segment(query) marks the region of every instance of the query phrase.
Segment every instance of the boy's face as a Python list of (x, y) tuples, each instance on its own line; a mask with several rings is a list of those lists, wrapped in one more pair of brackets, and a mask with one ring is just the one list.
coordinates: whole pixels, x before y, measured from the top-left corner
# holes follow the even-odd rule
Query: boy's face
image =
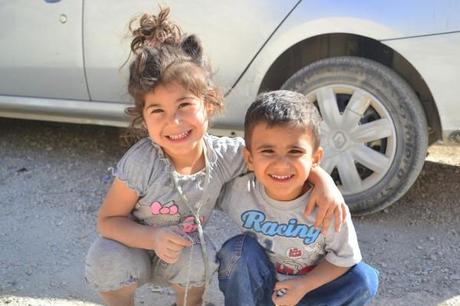
[(323, 152), (321, 147), (314, 152), (312, 136), (310, 132), (302, 128), (296, 128), (285, 126), (279, 126), (269, 127), (264, 123), (256, 125), (252, 132), (250, 148), (244, 149), (244, 156), (250, 170), (254, 171), (256, 177), (265, 188), (266, 193), (273, 199), (283, 201), (293, 200), (301, 195), (304, 190), (304, 185), (310, 173), (310, 169), (318, 164), (322, 156)]

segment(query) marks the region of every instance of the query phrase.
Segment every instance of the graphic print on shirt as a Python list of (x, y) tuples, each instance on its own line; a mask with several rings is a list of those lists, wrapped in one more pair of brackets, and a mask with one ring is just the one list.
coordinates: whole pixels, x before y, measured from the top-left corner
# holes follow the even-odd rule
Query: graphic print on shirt
[(172, 224), (180, 222), (180, 214), (178, 205), (174, 201), (170, 201), (164, 204), (163, 204), (158, 201), (154, 201), (150, 206), (150, 211), (154, 220), (154, 224), (161, 225)]
[(263, 235), (272, 237), (279, 236), (281, 237), (296, 238), (302, 239), (304, 244), (307, 245), (314, 243), (320, 234), (320, 230), (306, 224), (298, 223), (297, 218), (292, 218), (286, 223), (281, 223), (274, 221), (266, 220), (266, 216), (263, 212), (256, 210), (248, 210), (241, 214), (242, 227)]
[[(198, 225), (196, 224), (194, 216), (190, 215), (183, 219), (181, 223), (182, 231), (186, 233), (190, 233), (194, 232), (198, 230)], [(200, 222), (203, 224), (205, 220), (206, 219), (202, 216), (200, 216)]]
[[(281, 250), (276, 251), (265, 248), (266, 252), (270, 259), (274, 264), (277, 272), (287, 275), (303, 275), (311, 271), (316, 265), (322, 257), (324, 251), (321, 245), (324, 239), (317, 239), (317, 242), (304, 246), (304, 248), (292, 247), (288, 247), (285, 252), (277, 253)], [(275, 242), (267, 243), (269, 239), (263, 239), (263, 243), (265, 246), (270, 245), (274, 248)], [(259, 243), (261, 243), (259, 238)]]

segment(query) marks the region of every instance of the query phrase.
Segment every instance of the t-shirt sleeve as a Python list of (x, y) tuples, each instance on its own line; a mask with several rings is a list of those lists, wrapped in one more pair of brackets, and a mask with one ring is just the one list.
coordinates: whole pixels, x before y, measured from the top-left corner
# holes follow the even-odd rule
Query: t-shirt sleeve
[(113, 175), (128, 185), (128, 187), (136, 191), (140, 197), (144, 197), (147, 187), (149, 185), (149, 181), (154, 175), (155, 166), (158, 155), (149, 138), (144, 138), (139, 141), (130, 148), (124, 155), (118, 163), (113, 171)]
[(348, 215), (345, 223), (342, 227), (339, 233), (335, 232), (335, 228), (331, 225), (326, 236), (326, 251), (327, 253), (325, 259), (329, 262), (337, 266), (344, 267), (350, 267), (361, 261), (362, 258), (358, 243), (357, 236), (350, 215)]
[(232, 191), (232, 182), (228, 182), (230, 183), (225, 183), (220, 192), (220, 194), (216, 202), (216, 208), (224, 212), (228, 212), (228, 205), (230, 201), (231, 203)]
[(247, 172), (247, 168), (243, 157), (244, 141), (242, 138), (238, 137), (231, 138), (229, 137), (221, 137), (219, 138), (215, 137), (213, 145), (215, 154), (217, 158), (216, 165), (218, 169), (220, 175), (223, 182), (227, 182), (236, 177)]

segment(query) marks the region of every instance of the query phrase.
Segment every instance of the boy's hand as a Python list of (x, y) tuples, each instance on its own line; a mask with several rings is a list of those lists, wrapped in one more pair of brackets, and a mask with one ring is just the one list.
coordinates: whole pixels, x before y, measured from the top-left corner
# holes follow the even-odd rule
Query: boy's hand
[(175, 233), (173, 229), (166, 227), (160, 227), (154, 229), (154, 250), (156, 254), (159, 258), (167, 263), (171, 264), (177, 262), (183, 248), (188, 247), (192, 245), (191, 241), (180, 236), (179, 234)]
[(308, 201), (305, 211), (305, 216), (308, 217), (312, 212), (316, 206), (318, 207), (314, 226), (317, 228), (321, 228), (321, 233), (326, 234), (328, 230), (330, 222), (335, 218), (335, 228), (336, 232), (340, 231), (342, 225), (345, 221), (348, 213), (348, 207), (345, 203), (343, 196), (335, 185), (331, 180), (331, 184), (324, 184), (321, 186), (315, 186), (312, 190), (311, 196)]
[[(275, 283), (274, 292), (272, 296), (272, 301), (277, 305), (287, 305), (285, 306), (297, 305), (301, 299), (305, 296), (306, 292), (301, 280), (299, 279), (295, 279), (291, 280), (283, 281)], [(284, 295), (280, 296), (277, 295), (277, 291), (281, 289), (285, 289)]]

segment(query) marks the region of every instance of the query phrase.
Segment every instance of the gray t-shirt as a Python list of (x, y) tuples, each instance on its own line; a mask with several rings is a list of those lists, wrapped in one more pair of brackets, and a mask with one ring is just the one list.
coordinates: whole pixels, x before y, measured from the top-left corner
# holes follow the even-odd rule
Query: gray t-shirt
[[(124, 182), (139, 194), (139, 199), (132, 213), (136, 221), (143, 224), (164, 226), (165, 225), (181, 225), (183, 231), (190, 233), (196, 230), (190, 210), (186, 205), (175, 187), (174, 181), (171, 172), (175, 170), (171, 162), (163, 152), (161, 148), (149, 138), (144, 138), (131, 147), (118, 163), (114, 175)], [(217, 137), (209, 135), (205, 135), (204, 139), (207, 155), (206, 163), (209, 168), (209, 180), (206, 180), (206, 174), (204, 169), (197, 173), (190, 175), (177, 175), (179, 185), (188, 199), (190, 205), (196, 209), (199, 202), (203, 203), (199, 213), (204, 225), (209, 218), (214, 207), (222, 186), (233, 178), (245, 172), (246, 168), (241, 151), (244, 145), (244, 140), (240, 138)]]
[[(307, 272), (324, 258), (329, 262), (337, 266), (350, 267), (362, 260), (354, 227), (349, 215), (339, 234), (335, 231), (332, 223), (326, 235), (321, 234), (319, 230), (313, 227), (316, 215), (316, 211), (305, 220), (304, 211), (310, 192), (306, 193), (292, 201), (277, 201), (270, 198), (266, 193), (264, 187), (260, 184), (252, 173), (248, 173), (226, 184), (218, 204), (220, 208), (228, 214), (241, 230), (254, 233), (278, 271), (284, 274), (295, 274)], [(279, 274), (280, 279), (284, 277)]]

